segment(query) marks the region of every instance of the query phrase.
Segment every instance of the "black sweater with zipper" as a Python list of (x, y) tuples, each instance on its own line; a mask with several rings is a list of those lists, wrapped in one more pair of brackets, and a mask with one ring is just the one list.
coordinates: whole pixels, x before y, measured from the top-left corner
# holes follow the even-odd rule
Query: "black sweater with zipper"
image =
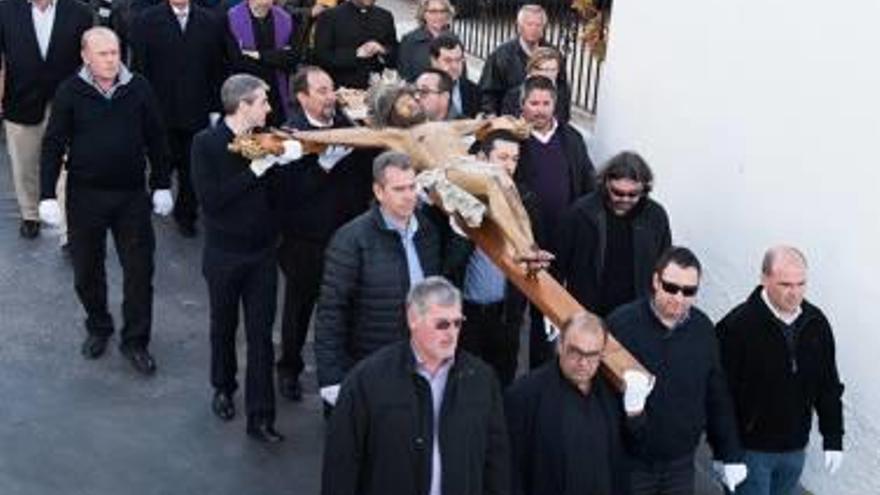
[[(717, 325), (721, 348), (721, 355), (735, 405), (740, 436), (744, 447), (751, 450), (775, 452), (803, 449), (809, 440), (813, 410), (817, 412), (824, 450), (841, 450), (844, 430), (841, 398), (844, 388), (839, 378), (836, 364), (834, 339), (830, 325), (824, 314), (815, 306), (804, 300), (801, 314), (787, 329), (784, 322), (775, 317), (761, 296), (762, 287), (758, 286), (746, 301), (729, 312)], [(785, 331), (792, 332), (792, 344), (786, 342)]]
[[(130, 79), (119, 84), (109, 99), (78, 74), (65, 80), (57, 91), (42, 146), (41, 165), (41, 199), (55, 198), (55, 186), (65, 154), (69, 186), (104, 190), (135, 190), (144, 189), (148, 155), (150, 165), (150, 186), (154, 189), (168, 189), (170, 184), (167, 162), (169, 153), (155, 95), (146, 80), (140, 75), (130, 73)], [(120, 77), (128, 78), (124, 70)]]

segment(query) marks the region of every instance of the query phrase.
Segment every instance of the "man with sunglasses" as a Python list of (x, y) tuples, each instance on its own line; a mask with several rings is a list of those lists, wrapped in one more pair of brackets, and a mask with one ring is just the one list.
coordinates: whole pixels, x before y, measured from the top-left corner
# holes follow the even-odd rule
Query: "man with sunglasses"
[(346, 378), (328, 427), (323, 466), (321, 494), (325, 495), (360, 494), (407, 495), (416, 494), (437, 495), (443, 494), (473, 495), (510, 493), (509, 449), (499, 384), (488, 366), (467, 352), (456, 352), (459, 334), (463, 319), (460, 292), (444, 278), (433, 276), (413, 285), (406, 298), (406, 321), (410, 337), (385, 347), (357, 365)]
[(450, 101), (453, 82), (450, 76), (445, 72), (439, 69), (429, 68), (421, 73), (414, 81), (416, 95), (419, 103), (429, 121), (442, 121), (449, 120), (450, 114)]
[(805, 461), (805, 453), (815, 409), (823, 442), (825, 469), (833, 475), (841, 466), (844, 429), (841, 398), (844, 388), (837, 371), (834, 338), (830, 324), (820, 309), (804, 299), (807, 281), (807, 263), (804, 255), (792, 246), (777, 246), (767, 250), (762, 263), (761, 284), (753, 290), (747, 300), (733, 309), (718, 324), (722, 360), (727, 374), (736, 410), (749, 476), (736, 493), (742, 495), (787, 495), (795, 492)]
[(733, 407), (719, 355), (718, 344), (713, 324), (703, 312), (694, 306), (701, 275), (701, 263), (688, 248), (673, 246), (662, 254), (655, 267), (650, 295), (620, 307), (609, 316), (607, 321), (612, 333), (655, 378), (653, 390), (645, 403), (625, 406), (629, 420), (641, 423), (637, 440), (628, 446), (631, 456), (631, 485), (633, 495), (689, 495), (694, 493), (694, 455), (704, 430), (715, 457), (723, 463), (721, 470), (723, 483), (732, 491), (746, 476), (746, 467), (742, 460)]
[[(624, 445), (624, 415), (619, 405), (617, 395), (602, 376), (597, 376), (607, 338), (606, 328), (598, 318), (586, 311), (575, 315), (563, 325), (557, 347), (558, 357), (518, 380), (505, 394), (505, 408), (513, 462), (513, 493), (522, 495), (565, 494), (615, 495), (628, 493), (629, 482)], [(639, 420), (632, 420), (635, 428)]]
[(661, 205), (649, 197), (653, 182), (653, 174), (649, 166), (636, 152), (624, 151), (611, 158), (598, 174), (598, 190), (575, 201), (560, 222), (556, 266), (560, 273), (561, 282), (565, 283), (570, 293), (587, 309), (603, 317), (609, 314), (617, 307), (649, 293), (654, 264), (671, 243), (671, 235), (667, 213)]

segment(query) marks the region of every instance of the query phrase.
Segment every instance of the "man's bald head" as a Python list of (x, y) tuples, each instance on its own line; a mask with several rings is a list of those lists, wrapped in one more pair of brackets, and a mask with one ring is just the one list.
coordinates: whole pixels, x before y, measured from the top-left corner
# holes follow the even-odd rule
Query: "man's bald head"
[(84, 51), (97, 40), (108, 41), (112, 40), (112, 42), (119, 46), (119, 38), (113, 30), (102, 26), (97, 26), (89, 29), (84, 32), (81, 39), (81, 50)]
[(807, 262), (805, 257), (802, 252), (793, 246), (785, 245), (779, 245), (769, 248), (765, 253), (762, 263), (762, 275), (771, 275), (774, 268), (777, 264), (786, 263), (800, 264), (802, 268), (807, 269)]

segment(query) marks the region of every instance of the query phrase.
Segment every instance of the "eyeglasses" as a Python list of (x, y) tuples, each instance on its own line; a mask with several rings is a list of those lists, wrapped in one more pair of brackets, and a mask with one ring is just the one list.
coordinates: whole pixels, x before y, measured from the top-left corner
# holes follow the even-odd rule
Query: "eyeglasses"
[(612, 195), (619, 198), (628, 199), (636, 199), (642, 196), (644, 191), (641, 188), (637, 190), (633, 191), (625, 191), (618, 189), (614, 187), (609, 184), (607, 187), (608, 192)]
[(452, 327), (459, 329), (461, 328), (465, 320), (464, 316), (460, 318), (448, 319), (443, 318), (435, 320), (434, 325), (434, 329), (443, 331), (448, 330)]
[(565, 349), (565, 354), (567, 358), (573, 361), (580, 361), (595, 362), (602, 358), (602, 351), (585, 351), (573, 346), (570, 346)]
[(429, 88), (417, 88), (416, 87), (415, 92), (418, 96), (423, 96), (429, 94), (441, 94), (445, 92), (443, 91), (437, 90)]
[(449, 10), (445, 9), (428, 9), (424, 12), (432, 14), (445, 14), (449, 13)]
[(661, 279), (660, 284), (664, 292), (665, 292), (671, 295), (675, 295), (680, 292), (684, 297), (692, 297), (696, 295), (698, 291), (698, 286), (686, 286), (666, 281)]

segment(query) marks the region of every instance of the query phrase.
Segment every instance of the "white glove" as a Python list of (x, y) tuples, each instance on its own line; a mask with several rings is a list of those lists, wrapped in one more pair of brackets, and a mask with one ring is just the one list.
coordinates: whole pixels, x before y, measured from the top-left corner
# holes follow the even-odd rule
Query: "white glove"
[(54, 199), (41, 200), (38, 206), (38, 215), (41, 220), (48, 225), (52, 226), (56, 226), (60, 225), (62, 221), (60, 209), (58, 202)]
[(335, 406), (338, 396), (340, 389), (340, 384), (335, 384), (337, 385), (333, 385), (320, 388), (319, 393), (320, 397), (327, 403), (332, 406)]
[(299, 159), (303, 156), (303, 151), (302, 144), (296, 140), (291, 139), (283, 141), (284, 151), (276, 160), (281, 164), (286, 164)]
[(842, 463), (843, 459), (843, 452), (841, 451), (829, 450), (824, 451), (825, 461), (825, 467), (829, 474), (833, 475), (840, 467)]
[(273, 166), (277, 163), (278, 157), (274, 155), (266, 155), (264, 157), (252, 160), (249, 165), (250, 169), (254, 174), (258, 178), (263, 176), (267, 170)]
[(730, 492), (734, 492), (737, 486), (746, 479), (748, 471), (746, 465), (742, 463), (730, 463), (732, 464), (724, 463), (722, 469), (723, 476), (722, 480)]
[(644, 373), (636, 370), (628, 370), (623, 373), (623, 379), (625, 384), (624, 399), (624, 408), (627, 413), (633, 415), (640, 414), (644, 409), (646, 400), (653, 388), (654, 384), (654, 380)]
[(170, 190), (166, 189), (159, 189), (154, 191), (152, 196), (153, 210), (154, 213), (161, 216), (166, 216), (173, 210), (174, 202)]
[(319, 155), (318, 161), (321, 168), (328, 172), (341, 160), (353, 151), (352, 148), (343, 146), (331, 145), (324, 152)]
[(544, 329), (547, 342), (553, 342), (559, 337), (560, 333), (559, 329), (555, 327), (549, 319), (545, 316), (543, 321), (544, 325)]

